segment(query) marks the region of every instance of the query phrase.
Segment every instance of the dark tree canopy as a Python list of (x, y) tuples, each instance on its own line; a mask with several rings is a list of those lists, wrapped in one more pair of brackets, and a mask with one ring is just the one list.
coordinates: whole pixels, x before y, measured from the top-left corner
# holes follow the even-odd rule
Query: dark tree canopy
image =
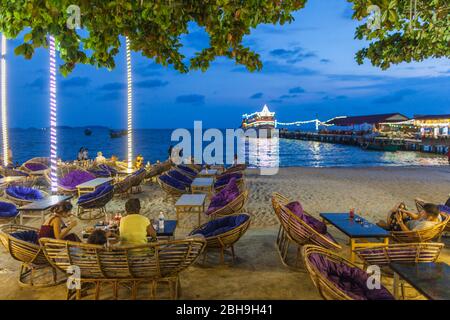
[[(243, 37), (260, 24), (282, 24), (293, 21), (292, 12), (304, 7), (306, 0), (139, 0), (131, 1), (115, 0), (111, 1), (101, 0), (0, 0), (0, 30), (9, 38), (16, 38), (22, 30), (31, 30), (24, 36), (23, 43), (15, 49), (15, 53), (31, 59), (36, 48), (47, 47), (47, 34), (53, 35), (59, 45), (60, 58), (65, 62), (59, 69), (65, 75), (72, 71), (77, 63), (91, 64), (98, 67), (115, 68), (114, 57), (119, 53), (120, 43), (119, 36), (127, 36), (130, 40), (131, 50), (138, 52), (149, 58), (154, 58), (156, 62), (166, 66), (170, 64), (180, 72), (186, 72), (192, 69), (206, 70), (217, 56), (225, 56), (245, 66), (251, 71), (261, 69), (262, 65), (258, 54), (242, 45)], [(188, 22), (194, 22), (208, 33), (210, 41), (209, 47), (195, 54), (187, 66), (185, 58), (180, 52), (180, 37), (188, 32)], [(81, 10), (81, 21), (82, 31), (69, 29), (66, 23), (69, 16), (67, 12), (68, 5), (78, 5)]]
[(370, 41), (368, 47), (362, 49), (356, 55), (356, 59), (359, 64), (363, 63), (364, 59), (369, 59), (373, 65), (386, 69), (395, 64), (402, 62), (421, 61), (428, 58), (450, 57), (450, 0), (347, 0), (353, 4), (354, 13), (353, 18), (360, 20), (369, 16), (368, 9), (370, 5), (376, 5), (380, 8), (381, 16), (380, 28), (369, 28), (367, 21), (358, 27), (355, 35), (357, 39)]

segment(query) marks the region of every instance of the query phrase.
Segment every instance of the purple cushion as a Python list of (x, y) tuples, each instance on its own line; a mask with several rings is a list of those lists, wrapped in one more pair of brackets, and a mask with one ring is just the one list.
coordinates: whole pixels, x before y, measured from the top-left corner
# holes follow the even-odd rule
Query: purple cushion
[(324, 235), (327, 235), (327, 228), (325, 224), (319, 220), (307, 214), (305, 214), (301, 205), (300, 202), (296, 201), (290, 203), (286, 206), (289, 210), (301, 219), (311, 227), (318, 232)]
[(207, 211), (204, 214), (209, 215), (236, 199), (240, 193), (239, 188), (236, 183), (236, 178), (232, 178), (228, 183), (225, 188), (224, 188), (213, 196)]
[(189, 185), (191, 184), (193, 180), (190, 178), (184, 175), (178, 171), (176, 170), (170, 170), (167, 174), (173, 178), (182, 182), (187, 185)]
[(178, 180), (166, 174), (159, 176), (159, 179), (168, 185), (182, 191), (186, 191), (186, 188), (189, 187), (189, 186)]
[(440, 211), (447, 214), (450, 214), (450, 207), (446, 205), (440, 205), (438, 206)]
[(366, 272), (358, 268), (352, 267), (346, 264), (332, 261), (320, 254), (314, 253), (309, 256), (309, 260), (325, 277), (353, 299), (358, 300), (393, 300), (394, 298), (390, 292), (383, 286), (379, 289), (369, 289), (367, 286), (367, 280), (369, 276)]
[(14, 198), (24, 200), (30, 201), (34, 201), (43, 199), (43, 194), (38, 190), (33, 188), (21, 186), (9, 186), (6, 190), (6, 194)]
[(0, 202), (0, 218), (10, 218), (14, 217), (18, 214), (18, 210), (16, 206), (14, 204), (6, 202)]
[(95, 177), (92, 173), (80, 170), (75, 170), (70, 172), (60, 179), (59, 180), (59, 185), (60, 185), (66, 189), (68, 189), (75, 190), (77, 185), (78, 185), (91, 180), (96, 178)]
[(48, 166), (44, 165), (46, 164), (35, 162), (29, 162), (31, 163), (27, 163), (23, 166), (26, 166), (24, 167), (31, 171), (40, 171), (48, 169)]
[(242, 215), (231, 216), (219, 218), (211, 221), (206, 224), (200, 229), (196, 230), (194, 234), (200, 234), (207, 238), (219, 235), (231, 230), (241, 225), (249, 219), (248, 215)]
[(10, 235), (15, 238), (20, 240), (35, 244), (38, 244), (38, 234), (36, 231), (32, 230), (25, 230), (23, 231), (19, 231), (11, 233)]
[(100, 164), (98, 167), (102, 170), (109, 172), (110, 172), (111, 175), (115, 175), (117, 174), (117, 170), (116, 169), (112, 167), (107, 165), (108, 164)]
[(113, 186), (109, 184), (106, 184), (99, 187), (93, 192), (80, 196), (77, 202), (79, 204), (95, 199), (107, 194), (113, 190)]
[(234, 173), (226, 174), (217, 179), (214, 186), (216, 188), (218, 188), (224, 185), (228, 184), (228, 183), (232, 178), (236, 178), (236, 180), (238, 180), (242, 178), (242, 173), (239, 173), (238, 172)]

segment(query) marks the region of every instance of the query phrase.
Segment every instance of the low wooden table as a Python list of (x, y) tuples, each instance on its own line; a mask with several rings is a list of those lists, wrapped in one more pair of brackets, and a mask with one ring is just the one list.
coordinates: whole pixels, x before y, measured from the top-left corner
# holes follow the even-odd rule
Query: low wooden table
[(185, 213), (198, 213), (198, 226), (202, 225), (201, 224), (201, 216), (205, 210), (206, 194), (184, 194), (176, 201), (175, 206), (177, 217), (177, 221), (181, 220), (180, 219), (180, 214)]
[(78, 191), (78, 196), (80, 196), (83, 194), (93, 192), (99, 187), (105, 184), (109, 184), (114, 180), (111, 178), (95, 178), (95, 179), (85, 182), (76, 186), (76, 187)]
[(214, 179), (209, 177), (207, 178), (195, 178), (191, 184), (191, 191), (194, 195), (196, 193), (201, 193), (212, 194), (214, 185)]
[(431, 300), (450, 300), (450, 266), (443, 262), (433, 263), (428, 263), (407, 264), (395, 263), (391, 263), (390, 266), (394, 273), (394, 297), (399, 299), (399, 280), (401, 278), (407, 282), (419, 292), (427, 298)]
[[(353, 219), (349, 219), (349, 213), (319, 213), (325, 223), (328, 223), (334, 226), (350, 238), (351, 261), (355, 262), (356, 258), (355, 249), (362, 248), (369, 248), (389, 243), (390, 232), (389, 232), (374, 224), (355, 214)], [(378, 242), (370, 242), (366, 239), (383, 239), (382, 243)], [(357, 222), (359, 218), (363, 222), (361, 223)]]
[(19, 208), (19, 220), (22, 226), (24, 217), (29, 218), (35, 218), (39, 213), (43, 224), (45, 221), (45, 213), (50, 209), (65, 201), (69, 200), (74, 196), (68, 195), (53, 195), (38, 201), (33, 202)]

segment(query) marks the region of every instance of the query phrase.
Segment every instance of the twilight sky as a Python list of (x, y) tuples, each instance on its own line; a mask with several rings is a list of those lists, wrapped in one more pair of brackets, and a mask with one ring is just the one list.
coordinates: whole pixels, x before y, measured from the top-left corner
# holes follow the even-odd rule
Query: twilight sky
[[(292, 24), (283, 26), (261, 25), (245, 38), (245, 43), (260, 54), (264, 65), (261, 72), (250, 73), (244, 67), (224, 58), (217, 59), (206, 73), (199, 71), (179, 75), (173, 68), (164, 68), (137, 53), (133, 53), (134, 101), (134, 120), (136, 128), (160, 128), (193, 127), (193, 120), (203, 120), (204, 127), (233, 128), (240, 126), (241, 114), (259, 111), (266, 102), (281, 122), (313, 119), (317, 113), (322, 121), (338, 115), (359, 115), (375, 113), (400, 112), (406, 115), (450, 113), (450, 61), (446, 59), (432, 59), (418, 63), (400, 64), (384, 72), (367, 62), (361, 66), (356, 65), (354, 55), (365, 43), (354, 39), (354, 32), (358, 22), (351, 20), (351, 5), (344, 0), (309, 0), (305, 8), (294, 14), (295, 20)], [(75, 126), (88, 125), (101, 125), (123, 129), (126, 125), (126, 71), (124, 49), (116, 58), (116, 69), (110, 71), (85, 65), (78, 65), (74, 72), (66, 78), (60, 77), (58, 87), (59, 124)], [(18, 41), (8, 41), (8, 87), (9, 127), (48, 127), (48, 51), (39, 49), (31, 61), (13, 55), (13, 50)], [(207, 34), (199, 27), (192, 25), (191, 32), (183, 41), (185, 45), (183, 51), (189, 58), (196, 51), (206, 46), (208, 42)]]

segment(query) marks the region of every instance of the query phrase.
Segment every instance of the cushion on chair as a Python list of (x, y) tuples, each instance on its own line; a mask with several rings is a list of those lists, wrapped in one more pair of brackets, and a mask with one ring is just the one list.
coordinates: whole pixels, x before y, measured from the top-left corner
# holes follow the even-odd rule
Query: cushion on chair
[(109, 184), (105, 184), (101, 186), (100, 186), (94, 191), (90, 193), (85, 194), (79, 197), (77, 204), (81, 204), (91, 200), (99, 198), (107, 194), (113, 190), (113, 186)]
[(36, 231), (32, 230), (22, 230), (24, 231), (19, 231), (11, 233), (10, 235), (15, 238), (20, 240), (35, 244), (38, 244), (38, 238), (39, 240), (38, 234)]
[(305, 214), (301, 205), (300, 202), (296, 201), (290, 203), (286, 206), (289, 210), (301, 219), (311, 227), (318, 232), (325, 235), (327, 234), (327, 228), (325, 224), (319, 220), (307, 214)]
[(218, 188), (222, 186), (227, 184), (232, 178), (236, 178), (238, 180), (242, 178), (242, 173), (235, 172), (237, 173), (232, 173), (226, 174), (222, 176), (218, 179), (217, 180), (214, 185), (215, 188)]
[(184, 165), (178, 165), (177, 167), (181, 170), (186, 172), (190, 174), (195, 176), (196, 174), (197, 176), (197, 172), (193, 169), (188, 166)]
[(7, 202), (0, 202), (0, 218), (11, 218), (15, 217), (18, 213), (18, 209), (17, 208), (14, 204)]
[(173, 187), (182, 191), (185, 191), (188, 186), (189, 188), (189, 186), (178, 180), (166, 174), (159, 176), (159, 179), (169, 186)]
[(194, 234), (202, 234), (205, 238), (212, 237), (219, 235), (236, 228), (244, 223), (248, 220), (249, 216), (241, 214), (242, 215), (231, 216), (219, 218), (211, 221), (204, 225), (201, 229), (197, 230)]
[(24, 167), (31, 171), (40, 171), (48, 169), (48, 166), (42, 163), (36, 162), (29, 162), (31, 163), (26, 163), (25, 162)]
[(6, 194), (14, 198), (22, 200), (30, 201), (34, 201), (43, 199), (43, 194), (37, 189), (32, 188), (23, 186), (9, 186), (6, 190)]
[(113, 175), (117, 174), (117, 170), (116, 169), (112, 167), (107, 165), (108, 164), (101, 164), (97, 166), (102, 170), (107, 171), (111, 173), (111, 175)]
[(184, 175), (178, 171), (176, 170), (169, 170), (167, 174), (175, 179), (180, 181), (187, 185), (189, 185), (191, 184), (193, 180), (190, 178)]
[(344, 263), (334, 262), (323, 255), (316, 253), (314, 253), (309, 256), (309, 260), (318, 270), (323, 275), (354, 300), (393, 300), (394, 298), (390, 292), (383, 286), (379, 289), (369, 289), (367, 285), (367, 280), (369, 276), (366, 272), (358, 268), (350, 266)]
[(450, 207), (446, 205), (440, 205), (438, 206), (440, 211), (447, 214), (450, 214)]
[(76, 189), (76, 186), (85, 182), (95, 179), (95, 176), (91, 173), (85, 171), (79, 170), (73, 170), (60, 179), (59, 180), (59, 185), (60, 185), (66, 189), (70, 189), (72, 190)]
[(239, 188), (236, 182), (236, 178), (232, 178), (224, 188), (212, 197), (208, 209), (204, 214), (209, 215), (214, 212), (223, 207), (237, 198), (240, 194)]

